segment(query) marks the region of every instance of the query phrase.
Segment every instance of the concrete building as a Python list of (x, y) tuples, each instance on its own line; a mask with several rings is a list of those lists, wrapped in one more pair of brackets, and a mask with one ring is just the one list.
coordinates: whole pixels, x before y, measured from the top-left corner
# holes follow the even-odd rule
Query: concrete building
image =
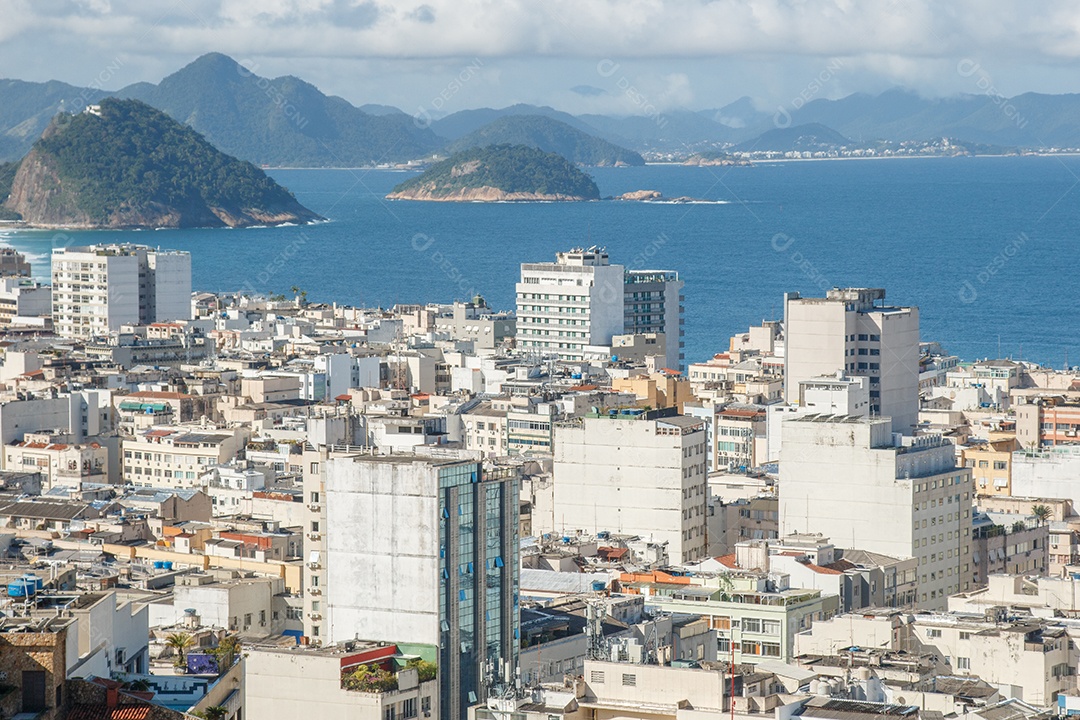
[(553, 505), (556, 528), (569, 535), (582, 531), (593, 535), (603, 531), (636, 535), (665, 544), (671, 563), (687, 562), (704, 558), (707, 532), (706, 437), (704, 421), (691, 417), (636, 411), (632, 414), (589, 416), (558, 425), (555, 432)]
[(106, 335), (126, 324), (140, 325), (189, 318), (191, 311), (191, 253), (179, 251), (162, 251), (139, 245), (113, 244), (53, 249), (52, 259), (52, 310), (54, 327), (60, 336), (85, 338)]
[(175, 426), (171, 427), (155, 427), (122, 442), (124, 482), (142, 486), (174, 488), (196, 487), (202, 484), (202, 476), (215, 466), (229, 464), (245, 446), (250, 433), (249, 428), (238, 428), (227, 430), (204, 429), (197, 426)]
[(19, 325), (25, 318), (42, 317), (50, 314), (52, 293), (51, 288), (25, 278), (11, 277), (1, 277), (0, 282), (0, 326)]
[(478, 462), (395, 454), (391, 456), (358, 455), (326, 461), (325, 608), (313, 607), (311, 613), (325, 618), (320, 636), (333, 643), (357, 638), (439, 646), (440, 709), (445, 719), (464, 720), (468, 706), (486, 699), (483, 664), (504, 661), (516, 665), (518, 653), (518, 473), (488, 473)]
[(780, 536), (796, 533), (820, 533), (852, 547), (900, 558), (919, 558), (919, 608), (944, 608), (948, 595), (970, 589), (971, 577), (972, 488), (970, 470), (956, 467), (954, 446), (938, 436), (901, 439), (893, 434), (889, 419), (820, 415), (811, 415), (786, 421), (780, 466)]
[(606, 249), (592, 247), (587, 249), (576, 248), (557, 254), (555, 263), (522, 263), (520, 281), (517, 285), (517, 348), (537, 355), (571, 361), (585, 360), (590, 347), (611, 347), (614, 336), (625, 334), (663, 334), (665, 338), (665, 364), (672, 369), (680, 368), (683, 360), (682, 299), (683, 282), (674, 271), (652, 270), (626, 270), (623, 265), (611, 264)]
[(664, 270), (627, 270), (624, 279), (624, 333), (631, 335), (663, 334), (665, 341), (665, 368), (681, 369), (684, 363), (683, 297), (682, 292), (684, 285), (677, 272)]
[(1048, 394), (1040, 396), (1019, 395), (1015, 407), (1016, 435), (1019, 442), (1026, 448), (1040, 448), (1080, 444), (1080, 404), (1069, 396)]
[[(245, 718), (291, 718), (310, 717), (322, 720), (407, 720), (414, 718), (439, 718), (438, 680), (426, 676), (421, 680), (419, 669), (407, 666), (408, 659), (424, 657), (413, 653), (414, 648), (392, 644), (368, 642), (349, 642), (341, 645), (318, 648), (285, 648), (270, 646), (245, 646)], [(385, 675), (363, 686), (349, 681), (349, 677), (364, 666)], [(437, 648), (419, 648), (433, 661)]]
[(557, 254), (555, 263), (522, 263), (520, 282), (516, 285), (517, 301), (517, 346), (523, 351), (570, 361), (584, 360), (586, 346), (610, 345), (612, 336), (624, 332), (624, 266), (610, 264), (607, 251), (594, 247), (588, 249), (576, 248)]
[(896, 307), (883, 304), (885, 293), (884, 289), (834, 288), (823, 298), (801, 298), (798, 293), (785, 294), (784, 354), (785, 364), (785, 400), (789, 405), (798, 402), (801, 381), (842, 373), (869, 378), (869, 414), (892, 418), (892, 431), (910, 434), (918, 421), (919, 397), (919, 313), (917, 307)]
[(43, 490), (47, 492), (56, 486), (79, 490), (83, 482), (108, 483), (109, 453), (108, 448), (96, 442), (85, 444), (74, 444), (63, 442), (61, 438), (45, 433), (26, 433), (23, 441), (12, 443), (5, 448), (3, 469), (13, 471), (33, 471), (41, 473), (43, 480)]
[(498, 313), (492, 310), (483, 297), (478, 296), (467, 302), (457, 301), (453, 304), (450, 314), (445, 316), (437, 316), (434, 320), (434, 326), (436, 330), (448, 333), (454, 340), (468, 340), (472, 342), (474, 350), (493, 350), (515, 336), (516, 328), (516, 318), (511, 313)]

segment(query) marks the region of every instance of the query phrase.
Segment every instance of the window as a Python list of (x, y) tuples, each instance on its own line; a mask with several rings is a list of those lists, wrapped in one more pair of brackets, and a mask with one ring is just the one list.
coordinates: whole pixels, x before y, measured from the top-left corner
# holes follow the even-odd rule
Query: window
[(779, 620), (762, 620), (762, 633), (770, 635), (780, 635), (781, 624)]
[(962, 670), (970, 670), (970, 659), (966, 657), (956, 657), (956, 665), (957, 669)]
[(416, 709), (416, 698), (408, 698), (402, 702), (402, 718), (408, 719), (411, 718), (415, 718), (417, 714)]
[(761, 620), (757, 618), (744, 618), (742, 622), (742, 628), (744, 632), (761, 633)]
[(932, 628), (927, 630), (927, 638), (941, 638), (942, 634), (941, 629), (934, 629)]

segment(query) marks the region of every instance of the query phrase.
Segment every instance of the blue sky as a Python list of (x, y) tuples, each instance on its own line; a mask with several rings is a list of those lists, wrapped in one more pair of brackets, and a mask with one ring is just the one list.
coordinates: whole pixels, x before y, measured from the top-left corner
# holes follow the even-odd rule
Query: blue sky
[(0, 0), (0, 76), (29, 80), (51, 79), (112, 89), (137, 81), (156, 81), (207, 51), (225, 52), (265, 76), (296, 75), (354, 103), (390, 103), (412, 113), (421, 106), (447, 112), (474, 107), (499, 107), (519, 102), (545, 104), (576, 113), (646, 114), (651, 110), (718, 108), (742, 96), (751, 96), (762, 109), (791, 104), (798, 97), (835, 97), (902, 86), (932, 96), (985, 92), (988, 86), (1002, 94), (1080, 91), (1080, 7), (1063, 0), (1029, 3), (1012, 0), (883, 0), (879, 3), (845, 0), (383, 0)]

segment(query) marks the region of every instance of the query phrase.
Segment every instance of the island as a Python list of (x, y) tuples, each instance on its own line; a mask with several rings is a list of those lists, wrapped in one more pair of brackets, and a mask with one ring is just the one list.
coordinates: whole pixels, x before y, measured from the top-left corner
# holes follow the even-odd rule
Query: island
[(554, 201), (579, 201), (600, 199), (599, 190), (591, 178), (563, 156), (522, 145), (493, 145), (464, 150), (432, 165), (424, 172), (396, 186), (386, 197), (393, 200), (447, 201), (467, 202)]
[(140, 101), (107, 98), (77, 114), (59, 113), (20, 163), (7, 190), (2, 206), (8, 216), (14, 216), (30, 227), (90, 229), (129, 229), (254, 226), (309, 223), (325, 219), (301, 205), (293, 195), (255, 166), (217, 150), (197, 132)]

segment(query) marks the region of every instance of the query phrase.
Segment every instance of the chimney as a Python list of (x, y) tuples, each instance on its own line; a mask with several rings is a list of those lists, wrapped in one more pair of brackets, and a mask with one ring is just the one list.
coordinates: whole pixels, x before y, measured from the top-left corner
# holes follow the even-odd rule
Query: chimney
[(106, 704), (109, 709), (116, 709), (119, 703), (119, 689), (116, 687), (106, 687)]

